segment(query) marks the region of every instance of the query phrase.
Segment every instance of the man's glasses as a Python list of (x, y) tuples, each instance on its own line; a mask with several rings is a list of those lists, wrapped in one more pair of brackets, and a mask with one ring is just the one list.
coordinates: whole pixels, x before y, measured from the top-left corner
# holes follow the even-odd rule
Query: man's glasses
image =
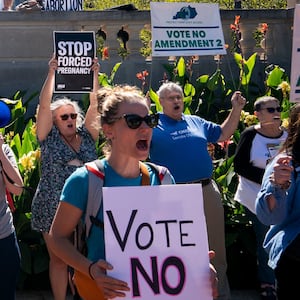
[(60, 115), (61, 120), (65, 121), (69, 119), (70, 118), (73, 120), (77, 118), (77, 113), (69, 113), (71, 114), (66, 114)]
[(280, 112), (282, 111), (282, 108), (280, 107), (275, 107), (277, 108), (271, 107), (268, 107), (260, 109), (262, 110), (266, 110), (270, 113), (274, 113), (275, 111)]
[(173, 96), (169, 96), (165, 98), (170, 101), (178, 100), (182, 100), (183, 98), (184, 97), (180, 95), (177, 95)]
[(140, 127), (143, 121), (151, 128), (153, 128), (157, 126), (158, 125), (159, 115), (157, 114), (150, 114), (144, 117), (134, 114), (124, 114), (124, 115), (118, 118), (116, 118), (116, 120), (120, 120), (120, 119), (124, 118), (128, 127), (131, 129), (136, 129)]

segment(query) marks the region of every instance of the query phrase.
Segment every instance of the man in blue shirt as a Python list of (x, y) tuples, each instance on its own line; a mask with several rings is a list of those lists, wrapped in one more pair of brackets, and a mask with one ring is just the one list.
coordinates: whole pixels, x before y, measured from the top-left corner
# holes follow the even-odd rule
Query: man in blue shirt
[(212, 159), (209, 154), (207, 148), (207, 143), (215, 143), (229, 139), (237, 127), (240, 117), (241, 112), (246, 102), (239, 91), (234, 93), (231, 100), (232, 104), (232, 109), (223, 124), (219, 125), (205, 120), (195, 115), (184, 115), (183, 89), (177, 83), (169, 82), (162, 85), (157, 92), (164, 112), (160, 114), (159, 124), (153, 131), (150, 153), (150, 160), (155, 163), (166, 166), (174, 177), (176, 183), (202, 183), (205, 214), (208, 232), (209, 248), (215, 250), (216, 256), (213, 263), (218, 273), (219, 283), (219, 299), (230, 299), (230, 292), (226, 274), (227, 269), (225, 243), (224, 214), (220, 193), (216, 184), (211, 179), (213, 171), (213, 166)]

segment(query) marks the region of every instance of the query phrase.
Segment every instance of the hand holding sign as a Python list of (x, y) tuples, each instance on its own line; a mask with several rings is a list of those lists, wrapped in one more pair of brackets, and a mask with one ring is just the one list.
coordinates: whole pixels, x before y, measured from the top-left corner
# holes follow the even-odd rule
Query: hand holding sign
[(97, 283), (97, 284), (103, 291), (104, 295), (106, 299), (112, 299), (116, 297), (124, 297), (125, 295), (124, 291), (128, 292), (130, 290), (127, 283), (125, 281), (119, 280), (113, 277), (106, 275), (106, 271), (108, 270), (112, 270), (114, 268), (110, 264), (103, 260), (99, 260), (97, 263), (93, 264), (91, 269), (90, 271), (91, 275), (92, 275)]

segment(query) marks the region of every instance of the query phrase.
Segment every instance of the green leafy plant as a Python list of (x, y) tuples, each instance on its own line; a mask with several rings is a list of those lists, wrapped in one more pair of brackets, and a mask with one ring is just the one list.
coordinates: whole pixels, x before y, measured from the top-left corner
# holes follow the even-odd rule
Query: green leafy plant
[(141, 82), (141, 89), (143, 93), (144, 93), (146, 85), (147, 85), (147, 80), (146, 82), (147, 77), (149, 74), (150, 73), (146, 70), (143, 71), (136, 74), (137, 80), (138, 78)]
[(240, 30), (240, 17), (241, 16), (237, 15), (235, 17), (234, 23), (230, 25), (231, 32), (231, 36), (233, 43), (231, 47), (231, 52), (236, 53), (242, 54), (242, 50), (240, 42), (242, 39), (242, 34)]
[[(275, 9), (286, 8), (287, 4), (286, 0), (279, 0), (275, 1), (263, 0), (258, 1), (248, 0), (242, 0), (242, 7), (245, 9)], [(114, 0), (113, 2), (108, 0), (89, 0), (84, 2), (84, 10), (102, 10), (117, 6), (126, 5), (128, 4), (128, 1), (122, 0)], [(150, 1), (131, 0), (130, 2), (133, 6), (139, 10), (150, 10)], [(234, 1), (230, 0), (209, 0), (210, 3), (218, 3), (221, 9), (234, 9)], [(166, 0), (166, 2), (182, 2), (182, 0)], [(207, 0), (197, 0), (196, 3), (207, 3)], [(188, 0), (185, 2), (196, 2), (193, 0)], [(152, 2), (159, 2), (159, 0), (155, 0)]]
[(143, 29), (142, 28), (139, 34), (139, 37), (142, 43), (142, 46), (140, 50), (140, 54), (144, 57), (146, 58), (150, 57), (152, 53), (151, 44), (151, 40), (152, 36), (151, 31), (149, 28), (149, 25), (145, 25)]
[(103, 37), (101, 36), (97, 36), (96, 34), (96, 41), (97, 49), (96, 47), (97, 56), (101, 58), (103, 60), (107, 60), (109, 58), (108, 47), (105, 47), (105, 41)]
[(113, 84), (114, 78), (116, 73), (120, 67), (122, 63), (123, 62), (118, 62), (120, 63), (116, 63), (112, 70), (110, 75), (109, 76), (105, 73), (101, 73), (100, 71), (98, 78), (100, 86), (112, 86)]
[(255, 40), (256, 44), (255, 43), (256, 47), (258, 47), (265, 48), (265, 44), (266, 43), (262, 44), (264, 41), (265, 40), (268, 29), (268, 24), (266, 23), (260, 23), (258, 27), (253, 31), (253, 39)]
[(127, 43), (129, 39), (129, 35), (127, 31), (125, 31), (123, 25), (122, 27), (119, 31), (117, 35), (118, 38), (117, 39), (119, 43), (119, 47), (117, 50), (118, 55), (120, 56), (122, 60), (125, 60), (128, 56), (130, 53), (130, 52), (127, 48), (126, 43)]
[(254, 68), (256, 63), (257, 53), (253, 53), (247, 60), (243, 59), (245, 58), (239, 53), (234, 52), (234, 59), (240, 70), (239, 84), (237, 88), (237, 90), (242, 90), (247, 99), (249, 99), (250, 95), (249, 91), (249, 87)]
[[(10, 101), (10, 106), (12, 114), (12, 122), (5, 128), (1, 129), (2, 134), (5, 136), (6, 142), (12, 149), (16, 157), (19, 169), (24, 182), (24, 186), (23, 193), (19, 196), (13, 195), (14, 204), (16, 209), (13, 214), (14, 224), (22, 257), (21, 264), (21, 274), (19, 283), (19, 287), (23, 287), (24, 283), (28, 276), (40, 273), (48, 269), (48, 256), (46, 246), (40, 233), (31, 229), (31, 202), (40, 177), (40, 151), (35, 132), (35, 124), (32, 118), (26, 120), (25, 117), (27, 102), (24, 106), (20, 97), (18, 100)], [(13, 97), (17, 99), (20, 95), (20, 91)]]

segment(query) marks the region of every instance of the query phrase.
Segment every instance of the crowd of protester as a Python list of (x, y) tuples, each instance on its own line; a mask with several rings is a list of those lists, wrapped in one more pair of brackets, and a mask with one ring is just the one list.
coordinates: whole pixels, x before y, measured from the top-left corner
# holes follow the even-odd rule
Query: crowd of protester
[[(92, 280), (101, 292), (103, 299), (111, 299), (125, 296), (129, 289), (129, 283), (107, 275), (106, 271), (113, 268), (106, 260), (103, 227), (94, 224), (103, 223), (103, 205), (97, 212), (97, 221), (92, 224), (87, 255), (81, 254), (69, 238), (86, 214), (89, 189), (89, 178), (86, 163), (98, 160), (105, 175), (103, 187), (144, 185), (145, 175), (149, 180), (149, 185), (159, 185), (162, 177), (155, 169), (161, 169), (169, 184), (201, 184), (208, 239), (210, 264), (210, 280), (214, 299), (229, 300), (231, 296), (227, 275), (224, 210), (219, 188), (213, 179), (213, 161), (208, 149), (209, 144), (229, 140), (238, 127), (246, 100), (238, 90), (231, 95), (232, 108), (224, 122), (220, 125), (206, 120), (198, 116), (184, 114), (184, 92), (179, 84), (172, 82), (162, 83), (157, 92), (163, 112), (151, 113), (149, 105), (149, 99), (135, 86), (98, 87), (99, 64), (96, 58), (91, 67), (93, 74), (93, 89), (90, 95), (90, 103), (85, 116), (77, 102), (65, 97), (53, 98), (57, 61), (54, 55), (50, 60), (48, 73), (40, 94), (37, 112), (37, 138), (41, 148), (41, 178), (32, 202), (32, 228), (43, 235), (49, 255), (49, 274), (54, 300), (64, 300), (67, 293), (70, 267)], [(234, 199), (242, 204), (256, 235), (258, 267), (258, 279), (260, 286), (260, 296), (262, 300), (269, 300), (297, 298), (297, 276), (291, 276), (290, 269), (297, 266), (300, 260), (298, 252), (299, 231), (298, 188), (300, 161), (298, 151), (300, 140), (299, 105), (295, 105), (291, 111), (288, 130), (284, 130), (281, 125), (281, 108), (279, 100), (271, 96), (259, 97), (253, 105), (258, 123), (242, 132), (234, 157), (234, 166), (239, 182)], [(1, 258), (0, 265), (4, 271), (8, 262), (16, 267), (10, 268), (11, 277), (1, 276), (1, 292), (5, 291), (8, 300), (15, 299), (16, 284), (20, 268), (20, 254), (7, 198), (9, 193), (21, 194), (23, 183), (13, 154), (0, 134), (0, 170), (1, 222), (0, 241), (1, 249), (8, 249), (9, 258)], [(105, 139), (104, 158), (97, 160), (96, 144), (100, 136)], [(153, 166), (142, 163), (149, 160)]]

